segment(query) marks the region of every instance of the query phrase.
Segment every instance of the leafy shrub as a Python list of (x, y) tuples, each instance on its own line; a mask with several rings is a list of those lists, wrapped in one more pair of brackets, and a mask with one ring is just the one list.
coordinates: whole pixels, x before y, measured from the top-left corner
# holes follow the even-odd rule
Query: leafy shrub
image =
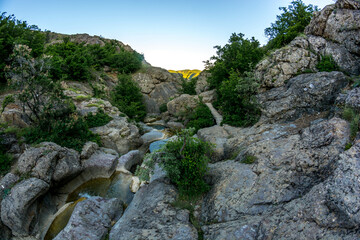
[(253, 164), (257, 159), (257, 157), (252, 155), (247, 155), (242, 159), (241, 163), (249, 164)]
[(316, 66), (317, 69), (321, 72), (326, 72), (337, 71), (339, 69), (338, 66), (331, 55), (324, 55), (326, 56), (321, 56), (321, 60), (319, 62)]
[(195, 128), (196, 133), (199, 129), (209, 127), (215, 125), (215, 121), (211, 112), (209, 108), (201, 101), (200, 100), (198, 105), (192, 112), (188, 113), (189, 118), (188, 116), (189, 121), (186, 126), (186, 127), (191, 128)]
[(168, 111), (167, 106), (167, 104), (165, 103), (161, 105), (160, 105), (159, 109), (161, 113)]
[[(264, 50), (260, 46), (259, 41), (254, 38), (248, 39), (244, 38), (244, 34), (241, 33), (237, 34), (233, 33), (229, 39), (229, 43), (222, 47), (220, 46), (214, 46), (217, 50), (217, 56), (212, 56), (209, 61), (206, 61), (206, 67), (212, 75), (208, 79), (211, 88), (215, 88), (218, 89), (223, 81), (229, 79), (231, 72), (235, 71), (241, 74), (249, 71), (260, 61), (264, 54)], [(212, 60), (215, 63), (211, 63)]]
[(10, 55), (12, 54), (15, 43), (18, 44), (24, 44), (28, 46), (32, 49), (31, 53), (32, 57), (36, 57), (40, 56), (43, 52), (46, 39), (45, 40), (45, 35), (37, 26), (33, 25), (29, 25), (24, 21), (17, 20), (13, 15), (8, 15), (7, 17), (5, 12), (0, 12), (0, 37), (1, 41), (0, 48), (0, 83), (6, 83), (6, 78), (4, 70), (5, 66), (11, 64), (11, 60)]
[(223, 114), (223, 122), (234, 126), (243, 127), (252, 125), (257, 122), (261, 114), (261, 113), (256, 102), (255, 95), (257, 91), (259, 85), (254, 78), (252, 73), (246, 73), (244, 77), (241, 77), (237, 72), (232, 72), (230, 76), (229, 80), (224, 81), (221, 85), (218, 91), (219, 95), (218, 99), (215, 105), (219, 107)]
[(0, 143), (0, 174), (4, 174), (8, 172), (10, 170), (13, 160), (12, 156), (11, 155), (6, 153), (5, 147)]
[(91, 141), (96, 142), (100, 144), (100, 137), (90, 131), (87, 122), (82, 117), (69, 115), (67, 117), (66, 115), (58, 118), (54, 118), (39, 125), (26, 129), (24, 136), (27, 143), (34, 144), (40, 143), (46, 141), (54, 142), (61, 146), (71, 148), (81, 152), (83, 146), (87, 141)]
[(108, 123), (112, 120), (112, 117), (108, 116), (105, 112), (104, 114), (104, 110), (100, 108), (96, 114), (89, 114), (86, 116), (84, 118), (88, 126), (88, 128), (92, 128), (106, 125)]
[(359, 130), (359, 126), (360, 116), (358, 112), (354, 109), (349, 107), (346, 107), (344, 110), (342, 115), (344, 119), (348, 121), (350, 124), (350, 138), (353, 140), (356, 136), (356, 135)]
[(15, 101), (15, 99), (13, 95), (7, 95), (4, 99), (2, 103), (2, 108), (0, 113), (3, 113), (4, 109), (5, 111), (6, 106), (10, 104), (10, 103), (14, 103)]
[[(204, 179), (207, 169), (207, 165), (212, 149), (211, 145), (197, 138), (192, 137), (195, 129), (186, 129), (179, 133), (177, 139), (167, 142), (161, 149), (146, 156), (146, 160), (150, 160), (150, 164), (147, 164), (147, 168), (137, 168), (137, 174), (141, 176), (146, 175), (153, 170), (153, 169), (157, 160), (166, 172), (172, 183), (176, 184), (181, 196), (196, 197), (209, 190), (209, 186), (205, 183)], [(141, 174), (145, 172), (145, 174)]]
[(271, 27), (265, 29), (265, 35), (269, 37), (270, 40), (265, 48), (269, 49), (274, 49), (282, 47), (289, 43), (296, 37), (303, 32), (305, 28), (310, 22), (312, 18), (314, 12), (318, 10), (317, 6), (310, 5), (306, 5), (300, 0), (293, 0), (288, 8), (284, 7), (279, 8), (283, 13), (277, 16), (275, 23), (271, 23)]
[(131, 76), (123, 74), (118, 76), (119, 83), (114, 87), (111, 93), (111, 97), (113, 105), (117, 107), (120, 111), (124, 113), (129, 117), (137, 121), (142, 121), (146, 115), (146, 111), (145, 106), (143, 102), (143, 97), (139, 87), (133, 80), (132, 82)]
[(188, 79), (183, 78), (181, 84), (181, 88), (180, 92), (183, 94), (196, 95), (195, 86), (196, 88), (197, 78), (192, 78), (188, 80)]

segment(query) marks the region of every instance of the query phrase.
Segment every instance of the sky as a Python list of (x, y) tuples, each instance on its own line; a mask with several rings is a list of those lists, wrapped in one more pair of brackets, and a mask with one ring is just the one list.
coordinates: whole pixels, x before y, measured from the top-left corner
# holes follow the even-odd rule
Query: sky
[[(94, 0), (0, 0), (0, 11), (9, 14), (14, 14), (17, 19), (25, 21), (31, 25), (36, 25), (42, 30), (48, 30), (55, 32), (67, 34), (86, 33), (112, 39), (116, 39), (130, 46), (138, 52), (144, 54), (145, 58), (151, 65), (164, 68), (169, 70), (196, 69), (203, 70), (204, 66), (203, 62), (215, 54), (214, 46), (219, 45), (224, 46), (232, 33), (244, 33), (246, 38), (255, 37), (262, 44), (266, 44), (267, 40), (263, 30), (276, 21), (276, 16), (282, 13), (278, 8), (290, 6), (291, 0), (162, 0), (104, 0), (100, 1)], [(313, 4), (321, 8), (335, 2), (331, 0), (302, 0), (306, 4)]]

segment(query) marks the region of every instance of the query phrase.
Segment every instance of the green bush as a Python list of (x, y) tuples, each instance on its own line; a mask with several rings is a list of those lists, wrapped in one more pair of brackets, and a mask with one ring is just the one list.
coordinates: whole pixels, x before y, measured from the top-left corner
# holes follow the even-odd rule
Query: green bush
[(316, 66), (317, 69), (321, 72), (328, 72), (335, 71), (339, 70), (338, 66), (331, 55), (324, 55), (326, 56), (321, 56), (321, 58), (319, 62)]
[(252, 70), (253, 66), (254, 66), (260, 61), (264, 54), (264, 50), (260, 46), (259, 41), (254, 38), (248, 39), (244, 38), (244, 34), (241, 33), (237, 34), (233, 33), (229, 39), (229, 43), (222, 47), (220, 46), (214, 46), (217, 50), (217, 56), (212, 56), (209, 61), (206, 61), (206, 67), (212, 75), (208, 79), (211, 88), (215, 88), (218, 89), (221, 85), (223, 81), (229, 79), (231, 72), (237, 72), (241, 74)]
[(0, 113), (3, 113), (4, 109), (5, 111), (6, 106), (10, 104), (10, 103), (14, 103), (15, 101), (15, 99), (13, 95), (7, 95), (4, 99), (2, 103), (2, 108)]
[(10, 170), (13, 160), (12, 156), (11, 155), (6, 153), (5, 147), (0, 143), (0, 174), (6, 174)]
[(104, 114), (104, 110), (100, 108), (96, 114), (89, 114), (83, 118), (85, 119), (87, 126), (88, 124), (88, 128), (92, 128), (106, 125), (108, 123), (112, 120), (112, 117), (108, 116), (105, 112)]
[(90, 131), (86, 121), (82, 117), (69, 115), (61, 118), (56, 119), (56, 118), (30, 128), (26, 129), (24, 136), (27, 143), (34, 144), (40, 143), (46, 141), (54, 142), (61, 146), (71, 148), (76, 150), (80, 152), (84, 144), (88, 141), (92, 141), (100, 144), (100, 137)]
[(195, 86), (196, 88), (197, 78), (192, 78), (188, 80), (188, 79), (183, 78), (181, 84), (181, 88), (180, 93), (184, 94), (195, 95), (196, 95)]
[(214, 104), (220, 109), (223, 114), (223, 123), (235, 126), (242, 127), (250, 126), (257, 122), (260, 117), (261, 112), (256, 102), (255, 95), (259, 86), (254, 77), (252, 73), (246, 73), (244, 77), (241, 77), (237, 72), (232, 72), (228, 80), (224, 81), (221, 85), (218, 91), (219, 95), (217, 102)]
[(8, 15), (7, 17), (5, 12), (0, 12), (0, 38), (1, 42), (0, 47), (0, 83), (6, 83), (6, 78), (4, 70), (5, 66), (11, 64), (11, 59), (9, 58), (12, 53), (15, 44), (24, 44), (28, 46), (32, 49), (31, 57), (36, 57), (41, 56), (44, 50), (45, 40), (46, 42), (45, 35), (37, 26), (33, 25), (29, 25), (24, 21), (17, 20), (14, 15)]
[(215, 125), (215, 121), (211, 112), (209, 108), (201, 101), (199, 101), (199, 103), (197, 107), (191, 112), (186, 115), (190, 116), (188, 117), (189, 121), (186, 126), (186, 127), (191, 128), (195, 128), (196, 133), (199, 129), (209, 127)]
[(279, 8), (283, 13), (277, 16), (275, 23), (271, 23), (271, 27), (265, 29), (265, 35), (269, 37), (270, 40), (265, 48), (269, 50), (282, 47), (289, 43), (296, 37), (303, 32), (305, 28), (310, 22), (312, 18), (314, 12), (318, 10), (317, 6), (309, 5), (304, 4), (301, 0), (295, 0), (287, 7), (281, 7)]
[(118, 76), (118, 84), (114, 88), (111, 93), (112, 104), (118, 108), (121, 112), (125, 113), (128, 117), (137, 121), (141, 121), (145, 118), (146, 114), (146, 110), (143, 101), (143, 97), (139, 87), (136, 83), (132, 80), (130, 75), (122, 74)]
[(172, 183), (176, 184), (181, 196), (196, 197), (209, 190), (209, 186), (205, 183), (204, 179), (207, 169), (207, 164), (209, 160), (209, 157), (212, 152), (212, 146), (208, 143), (204, 142), (197, 138), (192, 137), (195, 129), (186, 129), (179, 133), (177, 139), (167, 142), (161, 149), (146, 156), (146, 160), (150, 160), (151, 164), (148, 164), (148, 167), (144, 169), (138, 168), (137, 173), (140, 177), (145, 170), (147, 174), (153, 170), (153, 169), (157, 160), (166, 172)]
[(352, 141), (356, 136), (356, 135), (359, 130), (360, 115), (359, 114), (355, 109), (348, 107), (346, 107), (343, 112), (342, 117), (350, 123), (350, 137)]
[(159, 109), (161, 113), (168, 111), (167, 106), (167, 104), (165, 103), (161, 105), (160, 105)]

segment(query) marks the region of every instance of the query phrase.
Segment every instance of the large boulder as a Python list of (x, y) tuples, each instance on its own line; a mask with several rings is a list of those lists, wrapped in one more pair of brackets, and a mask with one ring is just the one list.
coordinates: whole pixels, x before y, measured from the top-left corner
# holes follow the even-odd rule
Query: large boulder
[(199, 100), (198, 96), (194, 95), (193, 96), (188, 94), (183, 94), (178, 97), (174, 99), (167, 103), (167, 107), (168, 111), (171, 115), (179, 117), (182, 115), (186, 114), (187, 111), (192, 110), (198, 105), (199, 101)]
[(120, 155), (125, 154), (131, 150), (135, 149), (142, 144), (139, 133), (139, 129), (134, 125), (129, 123), (125, 117), (115, 117), (114, 119), (104, 126), (93, 128), (90, 130), (93, 132), (100, 135), (101, 141), (104, 147), (112, 149), (118, 152)]
[(25, 236), (29, 235), (36, 222), (36, 219), (38, 215), (39, 207), (37, 199), (46, 193), (50, 186), (49, 184), (42, 180), (35, 178), (31, 178), (21, 182), (16, 185), (11, 189), (11, 193), (1, 202), (1, 219), (4, 224), (12, 230), (12, 234), (16, 236)]
[(315, 14), (312, 20), (305, 30), (305, 34), (309, 35), (309, 42), (312, 49), (320, 55), (332, 55), (332, 56), (341, 69), (356, 75), (360, 73), (360, 59), (359, 55), (360, 51), (360, 46), (358, 43), (360, 40), (360, 15), (359, 2), (355, 0), (340, 0), (335, 3), (337, 4), (327, 6), (321, 11)]
[(122, 203), (119, 199), (115, 198), (110, 199), (106, 199), (99, 197), (92, 197), (89, 199), (87, 199), (78, 203), (75, 208), (66, 227), (53, 239), (56, 240), (71, 240), (75, 239), (80, 240), (100, 240), (104, 239), (108, 232), (111, 227), (111, 222), (122, 214)]
[[(349, 127), (345, 120), (335, 118), (328, 121), (316, 121), (309, 127), (303, 130), (302, 134), (290, 134), (274, 139), (261, 137), (259, 141), (246, 141), (242, 143), (242, 150), (234, 160), (216, 163), (210, 166), (210, 181), (213, 185), (212, 189), (206, 197), (203, 206), (203, 217), (205, 221), (214, 221), (225, 222), (235, 220), (242, 215), (250, 215), (259, 214), (269, 210), (278, 204), (285, 203), (297, 198), (305, 193), (321, 179), (325, 179), (333, 170), (339, 155), (343, 150), (349, 138)], [(252, 156), (257, 160), (251, 165), (240, 163), (248, 156)]]
[(128, 173), (134, 165), (138, 164), (141, 162), (142, 158), (141, 154), (139, 150), (133, 150), (124, 155), (121, 156), (118, 161), (116, 169), (118, 171), (126, 172)]
[(19, 158), (17, 168), (20, 174), (30, 174), (30, 176), (38, 178), (50, 184), (63, 184), (78, 175), (82, 171), (82, 167), (79, 155), (77, 151), (60, 146), (54, 143), (48, 142), (40, 143), (40, 147), (32, 147), (25, 151)]
[(30, 123), (29, 119), (26, 116), (23, 112), (20, 106), (19, 106), (15, 104), (9, 104), (0, 115), (2, 121), (7, 123), (10, 125), (22, 128), (24, 127), (28, 127)]
[(100, 149), (95, 152), (91, 157), (83, 162), (83, 166), (84, 170), (82, 174), (93, 178), (107, 178), (111, 177), (114, 172), (115, 172), (118, 158), (118, 157), (117, 153), (116, 155), (108, 153), (105, 152)]
[(206, 71), (202, 71), (197, 78), (198, 78), (196, 83), (195, 90), (197, 95), (201, 94), (201, 93), (209, 90), (209, 83), (207, 81), (208, 79), (211, 75), (212, 74)]
[(186, 210), (177, 209), (171, 206), (171, 202), (175, 201), (177, 195), (175, 187), (167, 184), (157, 179), (148, 185), (144, 186), (135, 194), (134, 198), (119, 221), (114, 225), (110, 233), (110, 239), (114, 240), (123, 239), (132, 239), (136, 240), (145, 239), (165, 239), (190, 240), (197, 239), (197, 230), (189, 223), (189, 212)]
[(164, 69), (154, 67), (150, 67), (144, 72), (137, 73), (133, 75), (133, 80), (138, 83), (145, 100), (146, 109), (148, 113), (160, 113), (159, 109), (160, 105), (165, 104), (169, 101), (170, 98), (175, 96), (178, 92), (180, 88), (181, 77), (177, 74), (172, 74)]
[(297, 37), (288, 45), (271, 53), (268, 57), (263, 60), (256, 66), (255, 73), (255, 77), (259, 79), (261, 83), (262, 88), (266, 89), (283, 86), (285, 82), (299, 73), (309, 70), (315, 71), (315, 67), (318, 61), (318, 56), (311, 51), (309, 43), (307, 38), (303, 37)]
[(342, 72), (320, 72), (322, 73), (310, 74), (303, 74), (293, 78), (284, 86), (272, 89), (258, 95), (258, 100), (262, 107), (263, 119), (264, 121), (275, 122), (294, 120), (298, 118), (303, 114), (312, 114), (324, 111), (329, 110), (333, 104), (339, 92), (347, 83), (347, 78)]

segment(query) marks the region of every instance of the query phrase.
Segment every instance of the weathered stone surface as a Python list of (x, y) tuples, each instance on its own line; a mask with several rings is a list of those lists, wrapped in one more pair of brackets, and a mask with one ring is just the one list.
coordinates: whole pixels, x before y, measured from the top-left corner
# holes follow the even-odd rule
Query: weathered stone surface
[(150, 184), (142, 187), (135, 195), (133, 200), (130, 204), (121, 218), (113, 227), (110, 233), (110, 239), (114, 240), (121, 239), (162, 239), (170, 239), (187, 240), (197, 239), (197, 233), (194, 227), (189, 222), (189, 212), (186, 210), (181, 210), (173, 208), (170, 204), (172, 202), (176, 199), (176, 191), (174, 187), (159, 181), (155, 181)]
[(80, 202), (76, 206), (67, 225), (53, 240), (71, 240), (75, 239), (80, 240), (103, 240), (111, 227), (111, 222), (117, 218), (115, 217), (121, 216), (122, 212), (122, 202), (118, 199), (114, 198), (110, 199), (106, 199), (99, 197), (92, 197), (88, 199)]
[(161, 132), (154, 129), (154, 130), (151, 131), (146, 133), (145, 134), (141, 136), (141, 138), (144, 144), (148, 144), (156, 140), (159, 140), (163, 138), (164, 137), (164, 133)]
[(307, 38), (301, 37), (297, 37), (288, 45), (282, 48), (277, 50), (271, 54), (257, 65), (255, 71), (255, 77), (259, 79), (261, 83), (261, 87), (266, 89), (270, 88), (283, 86), (285, 82), (289, 79), (293, 77), (297, 74), (309, 69), (311, 70), (315, 70), (315, 67), (318, 61), (318, 56), (311, 51)]
[(327, 201), (331, 203), (330, 208), (332, 207), (337, 210), (344, 215), (344, 218), (348, 220), (348, 224), (353, 226), (351, 227), (355, 227), (359, 226), (360, 220), (360, 155), (359, 157), (360, 149), (360, 142), (357, 142), (354, 146), (344, 153), (340, 155), (340, 159), (339, 164), (333, 175), (331, 179), (328, 183), (326, 187), (327, 193)]
[(295, 120), (305, 113), (311, 114), (323, 111), (329, 110), (341, 89), (343, 87), (347, 84), (347, 78), (342, 72), (322, 72), (321, 73), (311, 74), (303, 74), (293, 78), (283, 87), (275, 88), (258, 95), (258, 99), (262, 107), (263, 118), (266, 117), (263, 121), (276, 122)]
[(213, 161), (217, 161), (222, 160), (226, 156), (225, 149), (225, 144), (227, 140), (230, 136), (230, 133), (223, 127), (218, 126), (214, 126), (212, 127), (200, 129), (197, 133), (198, 136), (201, 140), (213, 143), (215, 147), (213, 155), (211, 159)]
[(195, 90), (198, 95), (201, 94), (201, 93), (209, 90), (209, 85), (207, 81), (207, 80), (211, 75), (210, 73), (206, 71), (202, 71), (199, 75), (196, 83)]
[(138, 128), (134, 125), (129, 123), (126, 118), (120, 117), (115, 117), (114, 119), (104, 126), (93, 128), (90, 130), (93, 132), (100, 135), (101, 141), (104, 147), (113, 149), (117, 151), (120, 155), (125, 154), (131, 150), (135, 149), (142, 144), (140, 137)]
[(336, 4), (335, 5), (336, 8), (343, 9), (360, 10), (360, 2), (356, 0), (337, 0)]
[(360, 88), (358, 87), (351, 90), (350, 90), (344, 94), (339, 94), (338, 98), (336, 100), (337, 103), (342, 104), (353, 107), (354, 108), (360, 108)]
[(182, 129), (186, 127), (180, 122), (176, 122), (170, 121), (166, 123), (167, 128), (168, 128), (173, 131), (181, 130)]
[(19, 157), (17, 169), (21, 174), (25, 174), (30, 173), (31, 176), (41, 179), (50, 184), (55, 184), (64, 183), (77, 175), (82, 171), (82, 167), (80, 161), (79, 154), (74, 150), (66, 148), (61, 147), (54, 143), (48, 142), (40, 143), (40, 147), (36, 148), (34, 147), (30, 148), (26, 151)]
[(135, 165), (140, 163), (142, 159), (141, 155), (139, 150), (133, 150), (124, 155), (121, 156), (118, 160), (116, 170), (119, 171), (129, 172), (131, 168)]
[(84, 174), (98, 178), (108, 178), (115, 172), (118, 158), (118, 156), (116, 155), (111, 154), (103, 152), (102, 150), (98, 150), (88, 159), (83, 163), (84, 173), (82, 174)]
[(14, 104), (9, 104), (4, 110), (1, 114), (1, 120), (11, 125), (23, 128), (24, 127), (28, 127), (30, 123), (29, 121), (23, 113), (21, 109), (18, 105)]
[(304, 30), (305, 34), (309, 35), (322, 36), (326, 27), (327, 21), (330, 15), (334, 10), (336, 8), (334, 4), (332, 5), (328, 5), (323, 8), (322, 11), (315, 12), (311, 22)]
[(1, 219), (4, 224), (12, 230), (12, 234), (16, 236), (25, 236), (30, 234), (31, 229), (29, 229), (31, 224), (36, 221), (36, 216), (38, 212), (38, 206), (36, 200), (41, 196), (46, 193), (49, 188), (49, 184), (39, 179), (35, 178), (31, 178), (21, 182), (16, 185), (11, 189), (11, 193), (1, 202)]
[(199, 100), (198, 96), (192, 96), (187, 94), (183, 94), (178, 97), (174, 99), (167, 103), (167, 108), (169, 113), (174, 116), (178, 116), (185, 113), (188, 109), (192, 110), (193, 109), (198, 105)]
[(217, 94), (215, 89), (213, 90), (212, 90), (200, 93), (199, 96), (205, 104), (206, 103), (213, 103), (217, 98)]
[(8, 173), (1, 179), (0, 184), (0, 199), (2, 199), (5, 194), (4, 193), (14, 186), (20, 179), (19, 176), (16, 175), (12, 173)]
[(143, 73), (137, 73), (133, 75), (133, 80), (138, 83), (142, 93), (143, 93), (147, 112), (150, 113), (160, 113), (159, 106), (168, 102), (170, 98), (175, 96), (180, 88), (181, 79), (179, 75), (170, 73), (164, 69), (154, 67), (150, 67)]
[(95, 151), (99, 149), (99, 147), (97, 143), (93, 142), (86, 142), (85, 145), (84, 145), (80, 155), (81, 159), (86, 159), (90, 158), (91, 155), (95, 153)]
[(316, 121), (309, 127), (303, 130), (302, 134), (286, 135), (276, 138), (266, 138), (262, 132), (257, 141), (250, 141), (254, 136), (241, 137), (244, 142), (237, 143), (242, 146), (242, 150), (236, 158), (240, 162), (247, 156), (256, 156), (255, 164), (248, 165), (234, 161), (221, 162), (211, 165), (209, 173), (210, 181), (214, 185), (204, 201), (202, 213), (205, 221), (215, 221), (226, 222), (236, 220), (243, 215), (254, 215), (269, 211), (278, 204), (285, 203), (297, 198), (305, 193), (321, 179), (325, 179), (333, 170), (339, 155), (343, 150), (345, 145), (349, 138), (349, 128), (346, 121), (335, 118), (328, 121)]

